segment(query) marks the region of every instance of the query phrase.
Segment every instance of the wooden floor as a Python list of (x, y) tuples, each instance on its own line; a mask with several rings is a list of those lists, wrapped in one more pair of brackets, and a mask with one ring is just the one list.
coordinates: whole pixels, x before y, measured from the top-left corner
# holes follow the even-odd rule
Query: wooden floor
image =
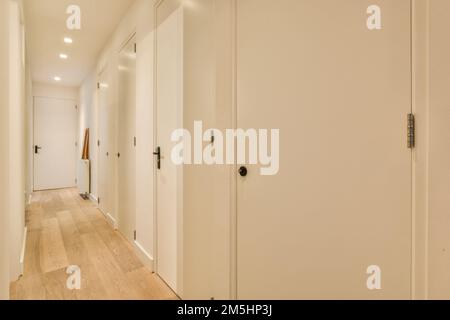
[[(23, 277), (11, 285), (11, 300), (155, 300), (176, 299), (175, 294), (165, 285), (163, 281), (145, 267), (136, 256), (130, 243), (110, 226), (102, 214), (91, 201), (83, 200), (74, 189), (39, 192), (33, 195), (31, 204), (27, 210), (27, 225), (28, 229), (24, 271)], [(81, 267), (81, 290), (68, 290), (66, 284), (68, 277), (66, 271), (69, 265), (75, 265)]]

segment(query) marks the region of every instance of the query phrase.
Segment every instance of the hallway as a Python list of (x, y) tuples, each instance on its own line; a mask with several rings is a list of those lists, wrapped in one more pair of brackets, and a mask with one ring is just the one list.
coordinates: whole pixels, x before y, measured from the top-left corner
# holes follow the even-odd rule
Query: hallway
[[(102, 214), (90, 200), (83, 200), (78, 194), (76, 189), (64, 189), (34, 193), (26, 215), (28, 232), (23, 276), (11, 285), (11, 300), (18, 300), (145, 300), (165, 300), (177, 298), (158, 276), (154, 274), (140, 262), (128, 241), (112, 228)], [(66, 270), (71, 264), (81, 267), (81, 290), (68, 290), (66, 286), (67, 277)]]
[(0, 275), (0, 300), (113, 300), (147, 300), (204, 301), (311, 300), (419, 300), (450, 299), (450, 42), (450, 0), (0, 0)]

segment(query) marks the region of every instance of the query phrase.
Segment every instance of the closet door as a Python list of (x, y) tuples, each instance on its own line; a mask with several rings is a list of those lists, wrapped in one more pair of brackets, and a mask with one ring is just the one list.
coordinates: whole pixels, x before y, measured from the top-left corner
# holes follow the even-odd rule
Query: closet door
[(171, 137), (174, 130), (183, 127), (183, 29), (183, 23), (184, 11), (178, 0), (163, 0), (156, 9), (157, 15), (156, 44), (156, 105), (156, 143), (155, 147), (156, 189), (156, 225), (157, 231), (156, 244), (156, 272), (178, 295), (182, 296), (182, 274), (183, 240), (182, 236), (183, 224), (182, 210), (183, 206), (183, 167), (175, 165), (171, 158), (173, 144)]
[[(237, 0), (237, 124), (239, 128), (280, 129), (280, 166), (277, 175), (265, 176), (260, 174), (261, 165), (247, 165), (248, 174), (244, 177), (238, 174), (237, 207), (237, 295), (239, 299), (409, 299), (411, 290), (411, 183), (411, 151), (406, 144), (407, 116), (411, 111), (410, 0), (344, 0)], [(369, 30), (367, 23), (369, 7), (374, 4), (381, 9), (381, 29)], [(381, 289), (369, 290), (367, 284), (369, 266), (379, 267), (381, 271)]]
[(128, 41), (119, 54), (119, 115), (118, 124), (119, 132), (118, 139), (119, 145), (118, 164), (118, 208), (119, 230), (129, 241), (135, 241), (136, 205), (136, 149), (135, 151), (136, 122), (136, 45), (135, 36)]

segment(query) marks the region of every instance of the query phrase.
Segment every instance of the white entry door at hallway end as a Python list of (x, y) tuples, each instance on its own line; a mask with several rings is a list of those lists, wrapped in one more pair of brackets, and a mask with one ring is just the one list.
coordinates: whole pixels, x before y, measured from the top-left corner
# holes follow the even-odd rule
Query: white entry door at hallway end
[(412, 155), (407, 143), (407, 119), (411, 109), (411, 11), (410, 0), (375, 0), (380, 10), (380, 28), (368, 28), (369, 12), (378, 13), (371, 0), (238, 0), (237, 5), (237, 127), (243, 128), (280, 129), (280, 171), (274, 176), (261, 176), (259, 164), (247, 166), (248, 174), (238, 174), (237, 211), (237, 298), (242, 299), (407, 299), (411, 298), (412, 180)]
[(77, 146), (77, 129), (78, 119), (76, 102), (71, 100), (35, 97), (34, 102), (34, 191), (74, 187), (76, 186)]

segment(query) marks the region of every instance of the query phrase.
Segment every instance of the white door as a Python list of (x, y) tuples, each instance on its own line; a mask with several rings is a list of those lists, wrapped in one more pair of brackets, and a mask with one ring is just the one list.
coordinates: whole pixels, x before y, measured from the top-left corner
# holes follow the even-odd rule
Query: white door
[(50, 98), (44, 98), (36, 97), (34, 100), (34, 191), (74, 187), (76, 186), (77, 152), (77, 127), (78, 123), (77, 106), (75, 101)]
[[(367, 9), (375, 1), (357, 0), (238, 0), (237, 5), (237, 108), (239, 128), (280, 129), (280, 172), (273, 176), (260, 176), (260, 165), (249, 165), (247, 177), (238, 176), (237, 210), (237, 295), (239, 299), (409, 299), (411, 294), (411, 167), (411, 151), (406, 147), (407, 114), (411, 112), (410, 0), (379, 0), (375, 2), (381, 9), (381, 29), (369, 30), (367, 26)], [(369, 290), (367, 269), (380, 271), (381, 289)]]
[(180, 199), (182, 184), (181, 167), (177, 167), (171, 160), (172, 143), (171, 136), (174, 130), (182, 127), (182, 103), (183, 99), (182, 90), (182, 14), (182, 9), (172, 11), (174, 1), (165, 0), (157, 9), (158, 22), (156, 51), (157, 57), (157, 63), (156, 120), (156, 151), (160, 150), (160, 157), (156, 155), (155, 159), (158, 166), (158, 158), (161, 158), (157, 170), (156, 187), (157, 243), (157, 272), (172, 289), (179, 294), (179, 279), (178, 275), (180, 261), (179, 257), (181, 248), (179, 234), (181, 219), (181, 209), (182, 199)]
[(134, 237), (136, 216), (136, 152), (135, 148), (136, 122), (136, 65), (135, 38), (133, 37), (124, 47), (119, 55), (119, 119), (118, 123), (119, 135), (118, 137), (119, 141), (118, 178), (118, 219), (120, 232), (131, 241), (135, 241)]
[(115, 159), (112, 136), (112, 124), (114, 121), (114, 111), (109, 97), (111, 96), (110, 81), (107, 66), (100, 74), (98, 78), (98, 139), (97, 143), (98, 147), (98, 192), (99, 208), (105, 215), (113, 215), (112, 209), (113, 209), (112, 201), (114, 192), (114, 182), (115, 178), (113, 168)]

